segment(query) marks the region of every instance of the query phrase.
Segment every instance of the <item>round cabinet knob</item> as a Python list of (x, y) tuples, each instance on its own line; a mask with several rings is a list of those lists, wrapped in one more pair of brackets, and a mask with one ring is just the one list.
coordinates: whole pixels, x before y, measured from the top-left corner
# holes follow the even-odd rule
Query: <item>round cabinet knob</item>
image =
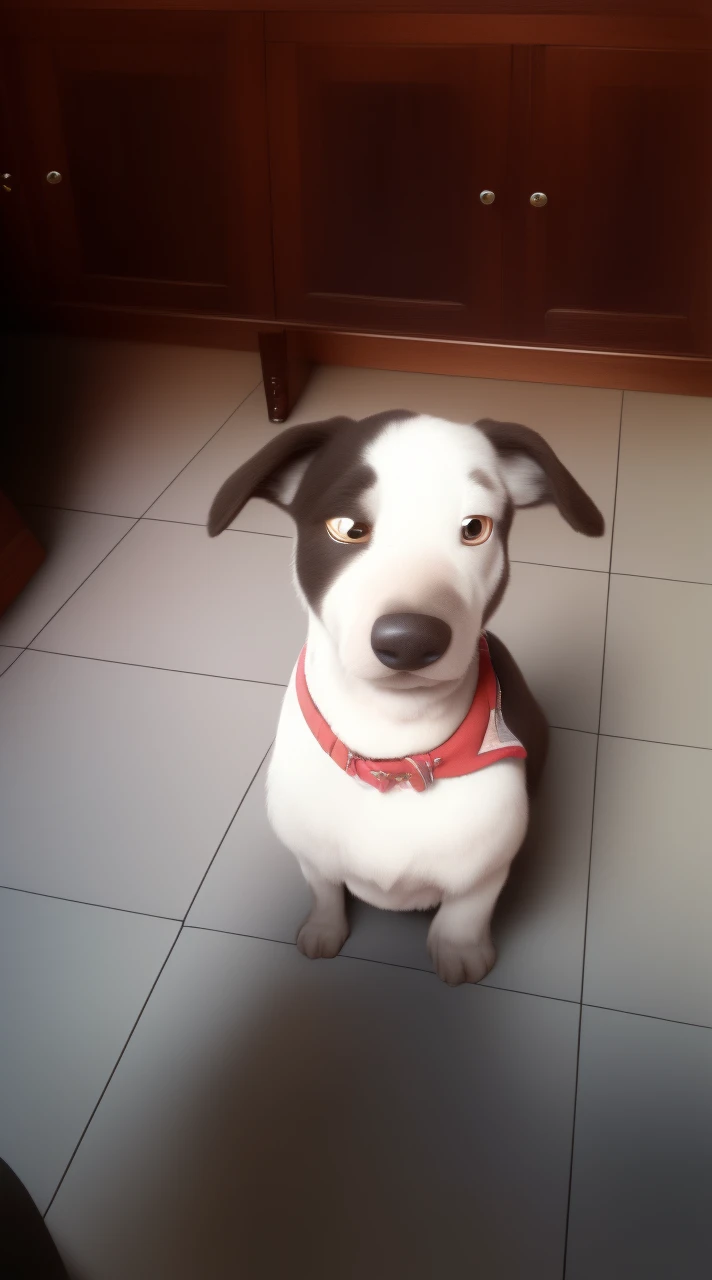
[(2, 184), (2, 190), (6, 193), (11, 193), (12, 189), (12, 175), (9, 173), (2, 173), (0, 176), (0, 180)]
[(46, 180), (49, 184), (54, 185), (58, 184), (62, 181), (62, 177), (61, 173), (55, 170), (50, 170), (46, 175)]
[(530, 204), (536, 208), (543, 208), (548, 202), (548, 196), (543, 192), (534, 192), (530, 197)]
[(479, 196), (480, 202), (484, 205), (491, 205), (495, 200), (495, 193), (490, 190), (482, 190)]

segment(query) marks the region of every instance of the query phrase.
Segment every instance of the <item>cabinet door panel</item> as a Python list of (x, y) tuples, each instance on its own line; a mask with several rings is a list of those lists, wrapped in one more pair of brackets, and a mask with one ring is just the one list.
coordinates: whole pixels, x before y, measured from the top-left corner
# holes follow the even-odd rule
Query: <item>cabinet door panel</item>
[(17, 104), (14, 99), (12, 68), (14, 60), (11, 42), (2, 40), (4, 33), (0, 28), (0, 315), (10, 321), (20, 305), (33, 302), (37, 285), (37, 266), (28, 201), (26, 160), (16, 118)]
[(410, 332), (457, 334), (497, 333), (501, 307), (501, 206), (480, 204), (479, 192), (486, 188), (503, 193), (511, 54), (508, 47), (449, 49), (412, 46), (276, 44), (268, 47), (271, 157), (278, 315), (289, 318)]
[[(536, 51), (533, 83), (534, 141), (531, 167), (519, 193), (522, 235), (528, 247), (528, 285), (522, 334), (564, 344), (675, 352), (705, 350), (710, 342), (710, 167), (703, 159), (711, 153), (712, 61), (708, 54), (648, 51), (559, 48)], [(549, 196), (545, 208), (528, 207), (528, 193), (542, 189)]]
[[(45, 38), (27, 43), (27, 88), (51, 289), (57, 297), (104, 302), (222, 310), (268, 315), (273, 311), (263, 60), (260, 15), (140, 14), (74, 14), (58, 15)], [(50, 187), (43, 178), (49, 168), (62, 171), (62, 183)]]

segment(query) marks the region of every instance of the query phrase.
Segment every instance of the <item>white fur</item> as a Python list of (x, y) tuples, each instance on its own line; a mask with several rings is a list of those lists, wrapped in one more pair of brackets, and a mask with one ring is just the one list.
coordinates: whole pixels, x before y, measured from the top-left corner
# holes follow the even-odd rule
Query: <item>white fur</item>
[[(311, 695), (328, 723), (349, 748), (369, 758), (394, 758), (436, 748), (457, 728), (469, 708), (477, 681), (477, 643), (485, 608), (500, 578), (505, 556), (497, 531), (509, 494), (509, 481), (489, 440), (471, 427), (422, 417), (388, 427), (366, 451), (377, 478), (358, 517), (372, 521), (373, 535), (366, 548), (345, 550), (353, 559), (327, 590), (317, 615), (309, 609), (307, 677)], [(448, 982), (480, 981), (495, 961), (488, 927), (494, 905), (527, 829), (528, 809), (523, 761), (509, 759), (460, 778), (441, 780), (423, 794), (402, 786), (384, 794), (340, 770), (317, 744), (298, 706), (293, 674), (285, 697), (268, 778), (268, 813), (276, 834), (294, 852), (314, 892), (314, 909), (299, 934), (298, 945), (309, 956), (336, 955), (347, 935), (343, 887), (376, 906), (400, 910), (440, 906), (429, 932), (428, 945), (438, 973)], [(454, 637), (445, 655), (422, 673), (394, 673), (377, 661), (369, 640), (375, 618), (392, 611), (429, 612), (448, 621)], [(488, 515), (494, 520), (494, 535), (480, 547), (461, 544), (460, 523), (471, 515)], [(535, 476), (511, 472), (512, 488), (532, 493)], [(476, 468), (490, 483), (470, 478)], [(339, 509), (332, 517), (352, 515)]]

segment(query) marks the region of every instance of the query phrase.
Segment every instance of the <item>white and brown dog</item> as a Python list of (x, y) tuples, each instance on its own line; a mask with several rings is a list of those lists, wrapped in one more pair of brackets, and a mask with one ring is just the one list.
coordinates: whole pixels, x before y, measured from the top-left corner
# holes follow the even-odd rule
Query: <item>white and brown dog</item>
[(449, 984), (480, 981), (495, 962), (489, 927), (494, 907), (527, 830), (528, 800), (545, 762), (547, 722), (504, 644), (482, 630), (502, 597), (508, 578), (508, 537), (514, 509), (552, 501), (573, 528), (591, 537), (603, 534), (602, 514), (540, 436), (522, 425), (483, 420), (470, 426), (405, 412), (388, 412), (357, 422), (342, 418), (287, 429), (236, 471), (222, 486), (211, 508), (208, 527), (211, 537), (226, 529), (252, 496), (263, 497), (289, 513), (296, 523), (295, 577), (309, 620), (307, 644), (287, 687), (268, 777), (268, 814), (277, 836), (295, 854), (314, 894), (313, 908), (296, 941), (307, 957), (334, 957), (348, 936), (344, 889), (379, 907), (400, 910), (437, 908), (427, 939), (437, 973)]

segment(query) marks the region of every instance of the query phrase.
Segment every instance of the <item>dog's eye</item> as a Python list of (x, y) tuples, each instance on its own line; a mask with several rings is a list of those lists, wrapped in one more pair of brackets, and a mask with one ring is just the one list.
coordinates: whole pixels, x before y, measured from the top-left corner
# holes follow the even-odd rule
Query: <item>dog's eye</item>
[(326, 521), (326, 528), (329, 535), (333, 540), (342, 543), (365, 543), (371, 536), (371, 526), (363, 521), (355, 521), (349, 518), (333, 518)]
[(462, 521), (461, 530), (461, 541), (467, 545), (478, 545), (486, 542), (492, 533), (493, 525), (492, 518), (485, 516), (469, 516)]

